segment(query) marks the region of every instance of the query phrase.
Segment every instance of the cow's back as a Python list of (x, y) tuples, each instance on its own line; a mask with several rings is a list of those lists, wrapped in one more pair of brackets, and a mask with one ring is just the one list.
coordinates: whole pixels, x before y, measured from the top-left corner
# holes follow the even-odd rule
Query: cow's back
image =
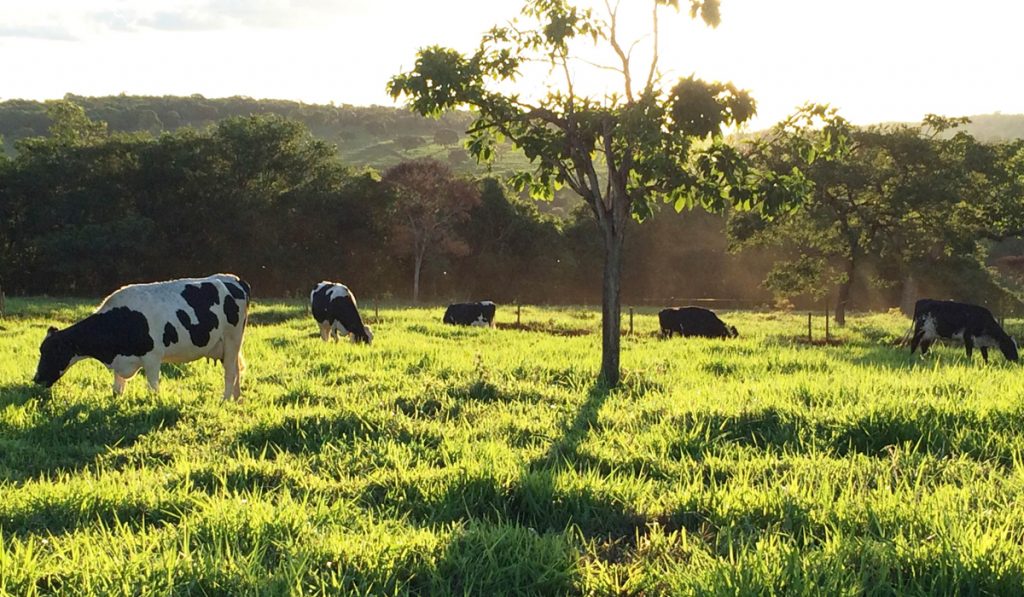
[(142, 314), (145, 318), (155, 351), (161, 354), (164, 362), (185, 362), (205, 357), (223, 360), (226, 340), (231, 345), (240, 344), (246, 321), (249, 303), (248, 285), (236, 277), (224, 273), (204, 278), (185, 278), (162, 282), (129, 285), (121, 288), (107, 297), (95, 312), (100, 313), (123, 307)]

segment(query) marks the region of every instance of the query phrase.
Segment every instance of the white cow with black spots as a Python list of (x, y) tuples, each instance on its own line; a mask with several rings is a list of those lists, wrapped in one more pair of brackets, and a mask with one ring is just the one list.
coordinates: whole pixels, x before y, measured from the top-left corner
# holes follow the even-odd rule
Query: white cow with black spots
[(320, 328), (321, 336), (325, 342), (332, 337), (336, 340), (341, 336), (351, 335), (353, 342), (363, 342), (370, 344), (373, 338), (373, 333), (369, 326), (364, 324), (359, 313), (355, 297), (346, 285), (334, 282), (324, 281), (315, 286), (310, 296), (311, 311)]
[(190, 278), (161, 282), (124, 286), (105, 298), (93, 314), (63, 330), (51, 326), (40, 348), (40, 358), (34, 382), (50, 388), (71, 365), (85, 358), (94, 358), (105, 364), (114, 374), (113, 389), (116, 394), (122, 394), (127, 379), (144, 369), (149, 388), (156, 393), (159, 388), (159, 369), (162, 362), (177, 363), (209, 358), (223, 362), (225, 386), (223, 398), (239, 398), (243, 366), (242, 345), (250, 298), (250, 286), (233, 274), (218, 274), (203, 278)]

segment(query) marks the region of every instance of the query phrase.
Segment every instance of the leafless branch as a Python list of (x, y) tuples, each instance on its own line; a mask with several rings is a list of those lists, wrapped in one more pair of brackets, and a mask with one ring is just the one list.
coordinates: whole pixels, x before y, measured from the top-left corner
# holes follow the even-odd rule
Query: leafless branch
[(605, 5), (609, 13), (610, 21), (609, 42), (622, 63), (622, 72), (624, 80), (625, 94), (627, 99), (630, 103), (634, 103), (632, 88), (629, 57), (623, 49), (620, 44), (617, 37), (617, 13), (619, 6), (619, 0), (617, 0), (614, 7), (611, 5), (610, 0), (605, 0)]
[(653, 52), (649, 74), (645, 88), (645, 92), (651, 91), (655, 82), (659, 57), (659, 38), (658, 15), (658, 5), (655, 0), (652, 4), (652, 16)]

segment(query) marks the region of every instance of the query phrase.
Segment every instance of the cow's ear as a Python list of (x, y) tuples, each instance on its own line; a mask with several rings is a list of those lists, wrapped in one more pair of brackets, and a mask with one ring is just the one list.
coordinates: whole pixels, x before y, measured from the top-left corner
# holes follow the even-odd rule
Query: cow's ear
[(55, 326), (50, 326), (47, 331), (46, 336), (47, 337), (58, 331), (58, 328), (54, 327)]

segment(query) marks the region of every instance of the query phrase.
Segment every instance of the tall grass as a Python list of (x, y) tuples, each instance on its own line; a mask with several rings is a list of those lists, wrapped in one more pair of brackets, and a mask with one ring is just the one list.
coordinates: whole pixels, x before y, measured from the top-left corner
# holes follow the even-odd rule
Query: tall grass
[(623, 346), (623, 384), (611, 391), (592, 382), (600, 361), (597, 313), (574, 308), (523, 308), (524, 330), (499, 309), (499, 330), (442, 326), (439, 309), (381, 309), (373, 346), (323, 343), (301, 303), (258, 303), (246, 339), (247, 372), (243, 403), (220, 402), (220, 366), (204, 362), (165, 367), (159, 396), (135, 378), (122, 398), (110, 394), (110, 374), (96, 361), (78, 364), (49, 392), (30, 385), (44, 329), (88, 314), (84, 301), (11, 300), (0, 333), (0, 593), (9, 594), (558, 594), (938, 593), (1018, 594), (1024, 591), (1024, 380), (1018, 367), (996, 356), (989, 365), (967, 361), (961, 348), (940, 348), (925, 361), (894, 345), (908, 324), (891, 315), (854, 316), (835, 347), (810, 346), (799, 341), (807, 320), (785, 313), (729, 313), (722, 316), (744, 334), (737, 340), (657, 339), (654, 312), (641, 312)]

